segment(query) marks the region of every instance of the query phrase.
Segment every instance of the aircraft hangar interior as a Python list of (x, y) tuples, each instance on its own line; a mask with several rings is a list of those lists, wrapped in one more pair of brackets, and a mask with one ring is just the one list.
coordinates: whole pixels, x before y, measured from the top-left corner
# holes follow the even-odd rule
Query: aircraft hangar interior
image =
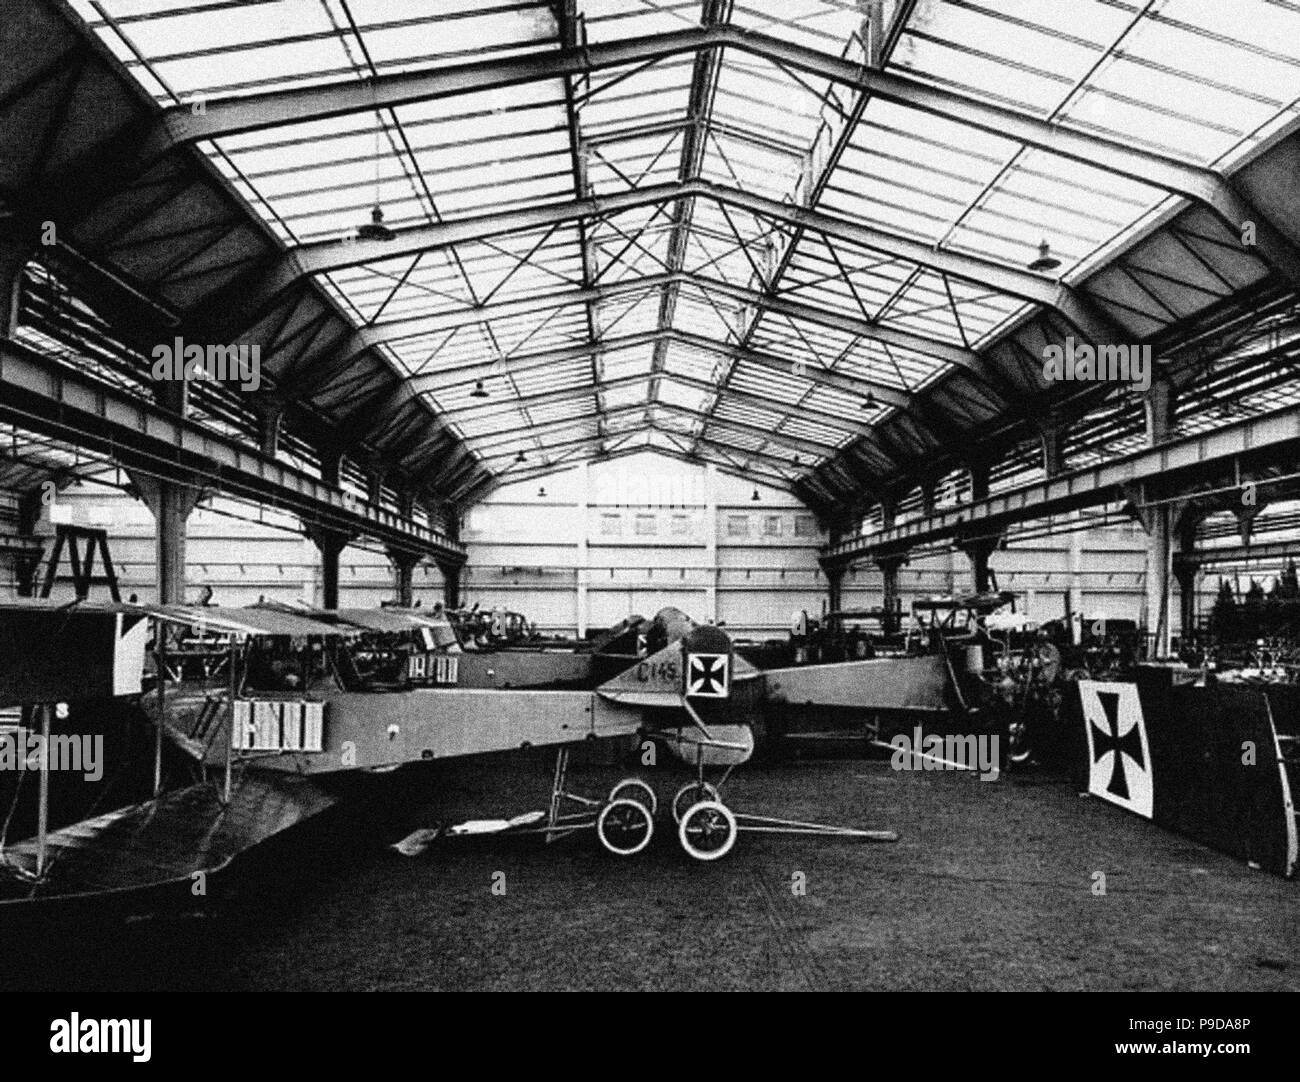
[[(3, 0), (0, 42), (0, 939), (27, 950), (0, 978), (6, 991), (578, 990), (1298, 991), (1297, 800), (1300, 748), (1300, 2), (1260, 0)], [(1250, 1042), (1229, 1011), (1175, 1040)]]

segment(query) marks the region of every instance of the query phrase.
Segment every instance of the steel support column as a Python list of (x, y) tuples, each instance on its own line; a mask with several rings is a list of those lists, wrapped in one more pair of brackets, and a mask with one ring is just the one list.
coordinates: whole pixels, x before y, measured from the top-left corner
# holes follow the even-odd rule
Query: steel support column
[(444, 582), (444, 603), (447, 609), (458, 609), (460, 605), (460, 593), (462, 565), (438, 560), (437, 565), (442, 574)]
[(897, 632), (899, 625), (899, 572), (902, 565), (908, 562), (908, 556), (901, 554), (878, 557), (875, 561), (881, 572), (883, 581), (882, 606), (884, 610), (883, 629), (888, 635)]
[(397, 605), (408, 608), (413, 605), (414, 597), (413, 573), (423, 559), (420, 555), (389, 546), (386, 551), (394, 570), (394, 583)]
[(156, 583), (157, 599), (160, 604), (185, 604), (187, 520), (204, 493), (201, 488), (164, 480), (129, 469), (128, 475), (135, 490), (148, 507), (155, 520), (156, 548)]
[(321, 607), (330, 610), (338, 609), (339, 605), (340, 558), (343, 550), (355, 539), (355, 535), (317, 526), (310, 526), (306, 531), (308, 536), (316, 546), (321, 556)]

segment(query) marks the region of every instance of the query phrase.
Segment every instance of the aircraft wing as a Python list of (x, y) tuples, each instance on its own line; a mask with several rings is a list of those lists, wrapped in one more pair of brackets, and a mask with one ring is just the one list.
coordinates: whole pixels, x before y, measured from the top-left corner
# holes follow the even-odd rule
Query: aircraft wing
[(949, 679), (944, 658), (933, 656), (888, 658), (771, 670), (761, 674), (766, 679), (769, 700), (780, 703), (875, 710), (942, 712), (948, 709), (945, 697)]

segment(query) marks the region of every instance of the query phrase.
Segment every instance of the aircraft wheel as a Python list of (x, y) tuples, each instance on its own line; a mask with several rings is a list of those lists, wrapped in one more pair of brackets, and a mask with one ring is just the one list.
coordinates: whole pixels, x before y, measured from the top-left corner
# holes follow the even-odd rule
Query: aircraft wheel
[(1012, 764), (1021, 765), (1029, 762), (1032, 755), (1028, 722), (1026, 717), (1022, 714), (1011, 722), (1008, 729), (1008, 761)]
[(687, 811), (679, 824), (679, 839), (686, 852), (695, 859), (703, 861), (717, 860), (726, 855), (734, 845), (738, 834), (738, 827), (733, 813), (719, 801), (707, 800), (696, 804)]
[(649, 843), (653, 834), (653, 818), (647, 807), (638, 801), (629, 799), (618, 799), (606, 804), (599, 813), (595, 829), (601, 844), (610, 852), (619, 856), (631, 856), (643, 850)]
[(704, 801), (720, 801), (720, 795), (718, 789), (708, 782), (690, 782), (679, 789), (672, 800), (672, 813), (675, 822), (679, 824), (687, 811), (694, 805)]
[(609, 793), (608, 799), (611, 803), (621, 799), (632, 800), (647, 806), (652, 817), (657, 813), (657, 797), (653, 788), (645, 781), (636, 777), (629, 777), (617, 783)]

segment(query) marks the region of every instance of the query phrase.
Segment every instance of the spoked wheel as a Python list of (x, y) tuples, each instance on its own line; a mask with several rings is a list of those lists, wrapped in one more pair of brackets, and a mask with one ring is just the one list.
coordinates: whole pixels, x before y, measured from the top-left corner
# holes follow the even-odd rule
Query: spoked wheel
[(645, 781), (636, 777), (629, 777), (617, 783), (609, 793), (608, 802), (614, 802), (620, 800), (632, 800), (646, 805), (652, 817), (657, 813), (657, 797), (653, 788)]
[(1029, 762), (1032, 755), (1028, 722), (1022, 711), (1009, 725), (1008, 734), (1008, 761), (1013, 764), (1020, 765)]
[(690, 782), (678, 790), (673, 799), (672, 810), (674, 821), (679, 824), (686, 813), (693, 805), (707, 801), (720, 802), (720, 795), (718, 789), (708, 782)]
[(643, 850), (649, 843), (653, 834), (653, 819), (649, 810), (643, 803), (629, 799), (618, 799), (606, 804), (599, 813), (595, 829), (601, 844), (611, 853), (621, 856), (631, 856)]
[(719, 801), (707, 800), (698, 803), (689, 808), (679, 824), (679, 839), (686, 852), (693, 858), (703, 861), (717, 860), (726, 855), (734, 845), (738, 834), (738, 827), (733, 813)]

